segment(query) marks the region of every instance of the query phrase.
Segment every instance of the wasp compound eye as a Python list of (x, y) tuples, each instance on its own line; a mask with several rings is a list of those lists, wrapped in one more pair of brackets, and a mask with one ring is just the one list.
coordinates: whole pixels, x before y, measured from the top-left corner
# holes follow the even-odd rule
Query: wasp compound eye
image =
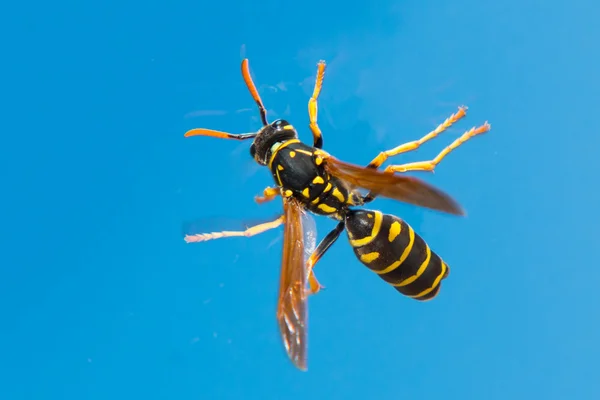
[(275, 121), (273, 125), (274, 127), (280, 129), (278, 128), (283, 128), (290, 125), (286, 120), (280, 119), (276, 121)]

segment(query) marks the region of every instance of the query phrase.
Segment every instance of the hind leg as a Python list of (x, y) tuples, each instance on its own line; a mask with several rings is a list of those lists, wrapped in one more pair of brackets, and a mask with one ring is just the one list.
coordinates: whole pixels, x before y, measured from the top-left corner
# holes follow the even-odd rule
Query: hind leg
[(405, 143), (395, 148), (382, 152), (369, 163), (367, 167), (377, 169), (390, 157), (403, 153), (418, 149), (422, 144), (436, 137), (466, 115), (466, 107), (460, 107), (458, 112), (449, 117), (435, 129), (420, 139), (412, 142)]
[(446, 157), (449, 153), (457, 148), (473, 137), (486, 132), (490, 130), (491, 126), (487, 122), (483, 125), (476, 128), (475, 127), (466, 132), (443, 150), (433, 159), (429, 161), (425, 161), (409, 163), (398, 165), (390, 165), (384, 170), (388, 172), (425, 171), (433, 171), (442, 159)]
[(310, 288), (309, 294), (315, 294), (325, 287), (320, 284), (314, 274), (313, 269), (315, 265), (338, 238), (345, 227), (345, 223), (342, 221), (331, 231), (325, 237), (319, 244), (308, 260), (306, 266), (307, 264), (308, 277)]

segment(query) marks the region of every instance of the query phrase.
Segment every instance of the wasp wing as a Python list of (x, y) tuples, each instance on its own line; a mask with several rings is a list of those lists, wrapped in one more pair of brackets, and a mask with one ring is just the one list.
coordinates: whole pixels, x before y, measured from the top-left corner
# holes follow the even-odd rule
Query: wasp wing
[(325, 168), (328, 173), (345, 181), (352, 186), (367, 189), (377, 195), (412, 204), (456, 215), (464, 215), (464, 211), (454, 199), (439, 189), (417, 178), (413, 177), (398, 175), (371, 168), (364, 167), (344, 162), (329, 155), (325, 160)]
[(316, 223), (314, 219), (309, 212), (302, 211), (302, 222), (304, 242), (304, 258), (305, 266), (308, 261), (310, 257), (315, 250), (317, 246), (317, 230)]
[(302, 221), (303, 209), (294, 199), (284, 199), (285, 224), (284, 229), (282, 264), (277, 311), (277, 318), (283, 342), (288, 355), (296, 367), (302, 370), (307, 370), (307, 293), (306, 289), (307, 279), (303, 226)]

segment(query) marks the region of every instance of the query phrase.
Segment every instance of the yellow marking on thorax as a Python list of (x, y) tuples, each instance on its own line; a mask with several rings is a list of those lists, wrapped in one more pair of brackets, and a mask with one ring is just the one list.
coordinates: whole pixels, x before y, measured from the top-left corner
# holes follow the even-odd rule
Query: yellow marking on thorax
[(344, 195), (340, 192), (338, 188), (334, 188), (333, 193), (332, 191), (333, 196), (337, 198), (341, 203), (344, 203), (345, 201)]
[(300, 149), (296, 149), (297, 152), (310, 156), (314, 155), (313, 154), (312, 152), (306, 150)]
[(277, 168), (280, 172), (281, 171), (285, 169), (284, 168), (282, 165), (278, 165)]
[(313, 179), (312, 183), (315, 184), (324, 184), (324, 181), (322, 177), (318, 176), (317, 176)]
[(331, 183), (329, 182), (328, 181), (327, 185), (323, 191), (324, 193), (329, 191), (332, 187)]
[(401, 230), (401, 225), (398, 221), (394, 221), (391, 225), (389, 230), (388, 239), (390, 243), (400, 234)]
[(319, 204), (317, 208), (327, 213), (333, 213), (333, 212), (337, 211), (336, 208), (330, 206), (326, 204)]
[(294, 130), (294, 127), (290, 124), (286, 125), (283, 128), (283, 129), (288, 130)]
[(374, 271), (378, 274), (381, 275), (389, 273), (397, 268), (405, 261), (409, 254), (412, 249), (414, 241), (414, 232), (411, 227), (407, 225), (409, 230), (409, 242), (402, 254), (399, 260), (395, 262), (386, 268), (380, 271)]
[(294, 194), (293, 193), (292, 191), (288, 189), (289, 190), (285, 190), (284, 195), (286, 197), (290, 197)]
[(294, 158), (296, 154), (296, 152), (294, 151), (290, 151), (289, 154), (291, 158)]
[(276, 172), (277, 181), (279, 186), (282, 186), (282, 183), (279, 172), (280, 172), (279, 168)]
[(318, 155), (315, 159), (315, 164), (318, 166), (322, 164), (323, 160), (323, 158), (319, 156)]
[(311, 200), (311, 204), (316, 204), (320, 202), (320, 198), (318, 197), (316, 198), (312, 201)]
[(424, 296), (428, 294), (437, 287), (443, 278), (446, 272), (447, 268), (446, 264), (442, 261), (441, 264), (441, 272), (436, 278), (434, 282), (430, 288), (426, 289), (419, 293), (415, 295), (407, 296), (413, 298), (418, 298)]
[(349, 195), (346, 202), (349, 205), (355, 205), (354, 198), (352, 197), (354, 197), (353, 193), (349, 193)]
[[(373, 241), (376, 238), (380, 231), (383, 216), (380, 211), (375, 211), (374, 224), (370, 235), (360, 239), (350, 240), (350, 244), (354, 247), (358, 247), (366, 245)], [(373, 218), (371, 214), (367, 215)]]
[(274, 159), (278, 153), (282, 149), (294, 143), (298, 143), (301, 141), (298, 139), (292, 139), (287, 141), (280, 144), (275, 144), (271, 149), (271, 153), (272, 151), (271, 157), (269, 161), (269, 169), (272, 169), (272, 164)]
[(302, 192), (302, 195), (307, 198), (309, 198), (310, 197), (309, 188), (305, 188)]
[(272, 155), (282, 144), (282, 142), (276, 142), (271, 148)]
[(398, 287), (402, 287), (414, 282), (416, 280), (421, 276), (428, 266), (430, 261), (431, 256), (431, 252), (430, 248), (426, 244), (426, 254), (427, 254), (426, 258), (417, 271), (416, 274), (398, 283), (393, 284), (393, 286)]
[(364, 254), (360, 256), (360, 260), (365, 263), (370, 263), (379, 258), (380, 254), (379, 252), (372, 252), (370, 253)]

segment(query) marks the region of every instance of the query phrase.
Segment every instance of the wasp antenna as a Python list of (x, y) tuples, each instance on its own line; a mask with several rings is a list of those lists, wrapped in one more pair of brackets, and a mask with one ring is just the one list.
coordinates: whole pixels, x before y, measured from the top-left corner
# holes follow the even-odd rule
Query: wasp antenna
[(247, 58), (242, 61), (241, 67), (243, 78), (249, 90), (259, 109), (261, 120), (264, 126), (268, 125), (266, 114), (266, 110), (260, 97), (257, 89), (251, 77), (249, 67), (249, 63)]
[(232, 134), (225, 132), (207, 129), (201, 128), (195, 128), (197, 129), (192, 129), (188, 131), (184, 134), (184, 137), (199, 136), (205, 136), (218, 138), (239, 140), (243, 140), (255, 138), (257, 134), (256, 132), (240, 134)]

